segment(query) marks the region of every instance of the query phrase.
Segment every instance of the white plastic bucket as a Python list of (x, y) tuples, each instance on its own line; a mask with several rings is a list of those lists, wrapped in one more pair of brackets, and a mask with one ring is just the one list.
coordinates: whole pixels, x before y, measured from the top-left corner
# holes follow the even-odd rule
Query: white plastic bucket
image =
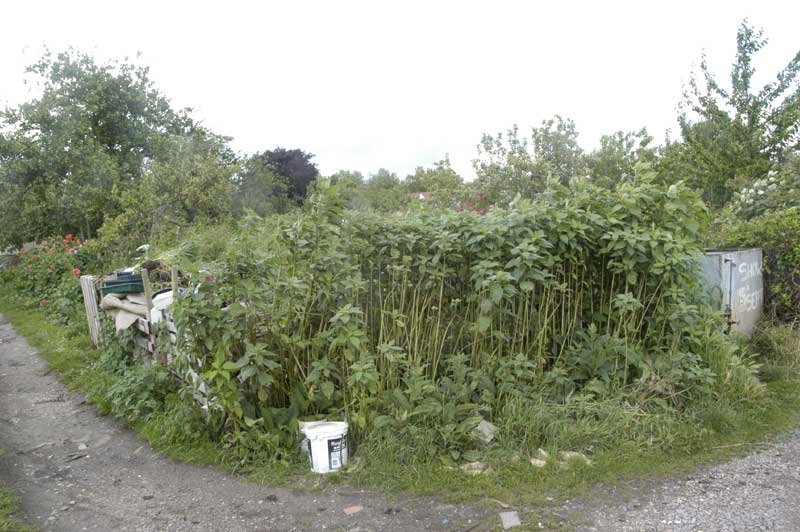
[(347, 436), (348, 426), (346, 422), (336, 422), (321, 421), (317, 422), (301, 422), (300, 429), (306, 436), (305, 442), (311, 465), (313, 471), (323, 474), (338, 470), (346, 464), (348, 459), (348, 453)]

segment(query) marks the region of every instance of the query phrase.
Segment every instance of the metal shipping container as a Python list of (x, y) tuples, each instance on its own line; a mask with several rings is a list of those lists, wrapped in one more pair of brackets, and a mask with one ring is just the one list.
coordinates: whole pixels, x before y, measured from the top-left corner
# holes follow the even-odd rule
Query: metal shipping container
[(722, 312), (727, 322), (727, 330), (750, 334), (762, 315), (764, 292), (762, 273), (762, 251), (759, 247), (749, 249), (707, 250), (700, 262), (701, 277), (713, 306)]

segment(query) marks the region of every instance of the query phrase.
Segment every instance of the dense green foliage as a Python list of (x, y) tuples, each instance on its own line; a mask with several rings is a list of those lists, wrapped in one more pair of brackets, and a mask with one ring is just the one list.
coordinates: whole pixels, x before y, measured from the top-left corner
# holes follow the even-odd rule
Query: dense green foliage
[[(575, 450), (610, 457), (624, 449), (688, 452), (742, 425), (775, 394), (755, 379), (761, 361), (783, 379), (796, 362), (793, 328), (758, 335), (748, 346), (722, 334), (721, 320), (700, 297), (695, 261), (704, 244), (764, 246), (769, 308), (775, 317), (790, 321), (799, 307), (800, 222), (796, 146), (797, 125), (796, 60), (756, 97), (750, 94), (751, 57), (763, 44), (760, 35), (742, 25), (731, 94), (720, 88), (702, 64), (707, 93), (693, 81), (687, 97), (700, 122), (681, 116), (682, 140), (657, 149), (645, 129), (602, 136), (600, 148), (588, 153), (580, 147), (575, 123), (557, 116), (524, 135), (516, 125), (505, 134), (483, 136), (474, 165), (478, 179), (466, 183), (446, 158), (403, 179), (386, 168), (367, 176), (345, 170), (321, 179), (307, 151), (279, 148), (247, 156), (232, 153), (227, 140), (195, 124), (188, 111), (175, 112), (147, 78), (147, 70), (122, 64), (98, 66), (89, 57), (72, 53), (46, 58), (31, 70), (45, 79), (43, 96), (1, 116), (0, 181), (7, 202), (0, 239), (7, 245), (29, 244), (13, 256), (18, 263), (1, 275), (5, 286), (25, 304), (37, 306), (69, 336), (79, 339), (84, 326), (77, 272), (98, 274), (151, 259), (180, 268), (182, 291), (174, 307), (178, 343), (174, 366), (143, 367), (126, 335), (106, 334), (101, 352), (64, 367), (103, 409), (137, 426), (165, 448), (196, 446), (203, 456), (247, 466), (299, 464), (298, 421), (323, 417), (349, 420), (355, 449), (377, 471), (392, 472), (407, 485), (412, 474), (479, 459), (501, 466), (545, 448)], [(487, 446), (474, 432), (481, 419), (498, 426), (497, 438)], [(135, 251), (143, 243), (152, 244), (149, 253)]]
[(648, 183), (612, 191), (586, 184), (570, 189), (553, 187), (535, 203), (525, 202), (484, 215), (466, 211), (428, 212), (396, 219), (342, 211), (337, 188), (323, 188), (308, 201), (305, 212), (263, 222), (253, 217), (209, 255), (192, 242), (164, 255), (180, 262), (184, 272), (194, 271), (192, 289), (178, 303), (175, 316), (184, 341), (180, 346), (179, 368), (192, 396), (200, 396), (216, 431), (229, 434), (238, 444), (255, 445), (245, 435), (268, 428), (276, 446), (292, 443), (300, 416), (323, 415), (348, 418), (359, 438), (383, 429), (426, 438), (434, 455), (445, 450), (455, 458), (477, 446), (472, 430), (482, 416), (500, 424), (511, 401), (544, 400), (562, 402), (577, 393), (588, 398), (636, 397), (635, 403), (654, 401), (668, 408), (683, 408), (689, 399), (714, 393), (759, 394), (751, 382), (752, 370), (721, 335), (719, 323), (696, 298), (693, 259), (697, 256), (705, 215), (704, 205), (683, 186), (664, 188)]
[(168, 102), (153, 86), (146, 69), (126, 64), (97, 65), (90, 56), (72, 53), (63, 53), (56, 56), (47, 55), (28, 70), (44, 84), (42, 96), (16, 108), (0, 112), (0, 182), (3, 200), (2, 221), (3, 240), (17, 243), (77, 231), (85, 237), (94, 236), (108, 212), (114, 210), (117, 198), (115, 193), (141, 178), (145, 171), (145, 161), (160, 158), (170, 151), (169, 140), (198, 128), (184, 112), (172, 111)]

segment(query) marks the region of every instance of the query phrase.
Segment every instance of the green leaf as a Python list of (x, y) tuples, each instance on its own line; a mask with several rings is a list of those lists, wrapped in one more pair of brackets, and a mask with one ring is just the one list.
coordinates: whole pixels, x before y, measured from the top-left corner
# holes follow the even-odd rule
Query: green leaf
[(248, 428), (251, 428), (263, 421), (261, 418), (257, 419), (250, 418), (246, 416), (244, 416), (244, 420), (245, 424)]
[(349, 341), (352, 346), (357, 350), (360, 350), (361, 346), (361, 341), (359, 337), (357, 336), (350, 336)]
[(240, 381), (244, 382), (258, 373), (257, 367), (252, 366), (247, 366), (241, 370), (238, 376)]
[(503, 298), (504, 292), (503, 288), (500, 286), (496, 286), (491, 289), (491, 296), (492, 302), (496, 304), (500, 302)]
[(320, 388), (323, 394), (327, 399), (331, 399), (334, 393), (335, 389), (334, 385), (331, 381), (326, 381), (320, 384)]

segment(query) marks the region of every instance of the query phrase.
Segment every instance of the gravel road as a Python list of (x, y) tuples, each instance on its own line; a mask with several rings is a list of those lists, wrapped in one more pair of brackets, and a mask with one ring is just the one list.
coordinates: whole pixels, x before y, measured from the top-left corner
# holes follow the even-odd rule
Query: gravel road
[(759, 446), (759, 450), (728, 462), (704, 468), (690, 475), (665, 481), (623, 484), (609, 489), (602, 497), (608, 501), (625, 500), (622, 504), (602, 505), (597, 503), (583, 508), (586, 521), (594, 524), (577, 527), (579, 532), (602, 531), (632, 532), (705, 532), (800, 531), (800, 432), (795, 432)]
[[(310, 491), (261, 486), (212, 468), (176, 463), (151, 450), (136, 434), (109, 418), (98, 416), (81, 394), (67, 390), (55, 375), (47, 373), (44, 362), (0, 315), (0, 447), (7, 451), (0, 459), (0, 478), (20, 494), (24, 519), (46, 531), (286, 531), (325, 530), (347, 532), (487, 531), (499, 529), (497, 509), (481, 505), (452, 505), (430, 497), (402, 497), (393, 500), (347, 486), (325, 486)], [(558, 530), (635, 532), (800, 531), (800, 431), (763, 444), (758, 452), (678, 478), (604, 486), (591, 497), (548, 508), (520, 509), (527, 530), (548, 529), (538, 526), (536, 515), (557, 516)], [(347, 516), (343, 509), (361, 505), (362, 510)]]

